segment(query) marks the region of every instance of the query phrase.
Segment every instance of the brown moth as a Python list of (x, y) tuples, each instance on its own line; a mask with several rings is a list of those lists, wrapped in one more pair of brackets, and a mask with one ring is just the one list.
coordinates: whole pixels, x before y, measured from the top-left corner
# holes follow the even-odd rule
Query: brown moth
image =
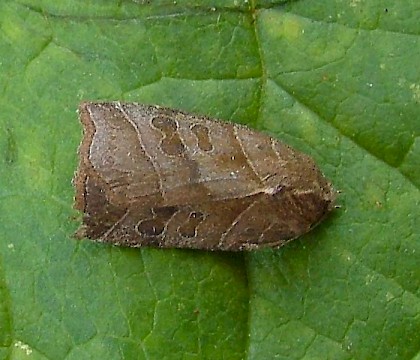
[(131, 247), (150, 246), (169, 248), (189, 248), (211, 250), (250, 250), (265, 247), (278, 247), (312, 229), (333, 208), (335, 193), (329, 181), (325, 179), (311, 158), (268, 136), (241, 125), (224, 122), (171, 109), (134, 103), (106, 102), (84, 102), (79, 107), (80, 119), (84, 127), (84, 137), (79, 149), (80, 163), (73, 182), (76, 188), (75, 208), (83, 212), (83, 224), (75, 235), (80, 239), (86, 237), (92, 240)]

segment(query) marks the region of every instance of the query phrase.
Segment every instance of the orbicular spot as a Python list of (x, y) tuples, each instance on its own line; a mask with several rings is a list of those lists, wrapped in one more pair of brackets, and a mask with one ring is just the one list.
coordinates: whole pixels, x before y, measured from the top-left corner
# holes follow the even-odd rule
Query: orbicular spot
[(154, 117), (151, 121), (153, 126), (158, 129), (165, 133), (169, 132), (173, 132), (177, 130), (178, 126), (176, 121), (172, 119), (167, 117), (157, 116), (158, 117)]
[(149, 220), (144, 220), (140, 222), (137, 226), (137, 230), (142, 236), (149, 237), (154, 237), (158, 236), (162, 234), (164, 230), (164, 224), (161, 220), (157, 219), (147, 219)]
[(156, 237), (162, 235), (165, 230), (167, 224), (175, 213), (178, 211), (178, 208), (173, 206), (166, 207), (162, 207), (152, 208), (151, 211), (153, 217), (143, 220), (139, 222), (136, 228), (140, 235), (147, 237)]
[(173, 119), (164, 117), (154, 117), (151, 122), (153, 126), (162, 132), (163, 138), (160, 143), (160, 149), (166, 154), (170, 156), (178, 156), (185, 152), (185, 147), (180, 138), (178, 132), (178, 126), (177, 122)]
[(200, 223), (205, 219), (205, 215), (203, 213), (199, 212), (191, 212), (188, 218), (184, 224), (178, 228), (179, 233), (184, 237), (191, 238), (196, 236), (197, 234), (197, 228)]
[(213, 150), (213, 146), (211, 142), (209, 134), (209, 129), (205, 126), (200, 124), (196, 124), (191, 127), (191, 131), (193, 132), (197, 139), (197, 144), (199, 148), (203, 151), (211, 151)]

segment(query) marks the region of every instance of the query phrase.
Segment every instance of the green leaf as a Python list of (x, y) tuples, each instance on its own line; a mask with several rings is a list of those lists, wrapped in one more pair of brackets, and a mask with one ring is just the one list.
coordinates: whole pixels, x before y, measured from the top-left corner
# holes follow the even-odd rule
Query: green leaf
[[(420, 125), (419, 25), (417, 0), (391, 2), (354, 0), (350, 1), (223, 1), (104, 1), (3, 0), (0, 4), (0, 281), (0, 359), (413, 359), (420, 353)], [(306, 236), (279, 250), (265, 250), (244, 254), (148, 249), (122, 249), (71, 238), (81, 219), (72, 208), (74, 191), (71, 185), (82, 130), (75, 113), (80, 100), (118, 100), (158, 104), (243, 123), (265, 131), (314, 157), (340, 193), (339, 207), (323, 224)]]

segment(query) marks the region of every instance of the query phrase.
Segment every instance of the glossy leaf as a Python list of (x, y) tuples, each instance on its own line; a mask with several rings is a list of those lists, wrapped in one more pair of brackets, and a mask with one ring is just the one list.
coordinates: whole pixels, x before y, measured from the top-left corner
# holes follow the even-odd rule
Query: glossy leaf
[[(416, 0), (406, 0), (385, 4), (380, 1), (186, 1), (95, 1), (5, 0), (0, 5), (0, 333), (0, 358), (67, 359), (292, 359), (411, 359), (418, 356), (420, 340), (420, 251), (419, 80), (418, 61), (420, 28)], [(245, 124), (265, 132), (312, 156), (325, 174), (341, 192), (338, 201), (341, 208), (312, 233), (281, 249), (238, 255), (183, 250), (123, 249), (71, 239), (80, 222), (80, 214), (72, 210), (74, 191), (70, 182), (77, 165), (77, 148), (82, 136), (76, 110), (81, 100), (121, 100), (162, 105)]]

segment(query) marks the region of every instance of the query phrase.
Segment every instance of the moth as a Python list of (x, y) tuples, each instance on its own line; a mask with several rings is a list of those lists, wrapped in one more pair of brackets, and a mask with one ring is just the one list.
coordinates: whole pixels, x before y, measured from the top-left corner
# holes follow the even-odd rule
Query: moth
[(336, 195), (331, 184), (322, 174), (312, 159), (269, 136), (239, 125), (163, 107), (121, 102), (83, 102), (78, 110), (84, 130), (84, 136), (79, 149), (80, 162), (73, 181), (76, 190), (75, 208), (83, 213), (83, 223), (75, 235), (78, 239), (86, 238), (110, 244), (134, 247), (152, 246), (157, 247), (237, 251), (281, 246), (307, 232), (320, 222), (333, 208)]

